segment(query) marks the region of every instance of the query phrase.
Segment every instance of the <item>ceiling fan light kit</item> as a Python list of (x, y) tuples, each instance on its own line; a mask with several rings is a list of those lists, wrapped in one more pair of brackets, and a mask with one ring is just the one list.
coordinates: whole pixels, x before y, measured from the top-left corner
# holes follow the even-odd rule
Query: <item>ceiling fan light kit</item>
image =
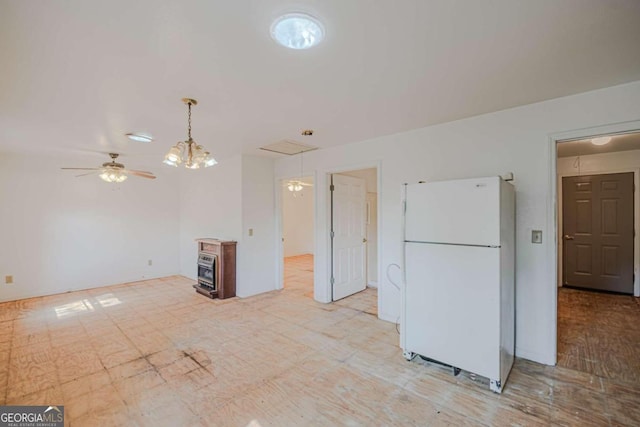
[(186, 98), (181, 99), (188, 107), (188, 139), (185, 141), (181, 141), (172, 146), (164, 158), (163, 163), (175, 167), (182, 164), (189, 169), (198, 169), (201, 167), (209, 167), (218, 163), (215, 159), (203, 146), (198, 144), (192, 139), (191, 132), (191, 105), (197, 105), (196, 99)]
[(100, 174), (99, 177), (106, 182), (113, 183), (120, 183), (126, 180), (128, 176), (124, 173), (118, 170), (111, 170), (109, 171), (105, 171)]
[(123, 173), (124, 169), (124, 165), (115, 161), (119, 155), (114, 153), (110, 153), (112, 161), (103, 164), (103, 171), (99, 175), (100, 178), (106, 182), (113, 183), (121, 183), (127, 179), (126, 173)]
[(297, 192), (302, 190), (304, 188), (303, 187), (302, 183), (295, 181), (290, 181), (287, 186), (288, 190), (292, 192)]

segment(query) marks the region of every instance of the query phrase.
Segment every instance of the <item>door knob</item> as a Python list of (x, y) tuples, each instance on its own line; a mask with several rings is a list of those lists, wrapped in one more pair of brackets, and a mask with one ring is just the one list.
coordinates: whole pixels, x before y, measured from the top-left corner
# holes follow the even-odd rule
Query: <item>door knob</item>
[(567, 234), (568, 235), (564, 235), (564, 239), (567, 240), (574, 240), (574, 236), (569, 235)]
[(367, 241), (366, 237), (365, 239), (364, 237), (362, 240), (363, 243), (366, 243)]

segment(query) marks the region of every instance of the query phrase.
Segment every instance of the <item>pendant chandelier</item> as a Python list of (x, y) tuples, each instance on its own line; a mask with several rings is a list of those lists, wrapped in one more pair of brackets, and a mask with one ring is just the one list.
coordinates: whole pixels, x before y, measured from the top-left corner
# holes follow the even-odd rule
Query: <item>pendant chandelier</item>
[(201, 167), (209, 167), (218, 163), (209, 152), (204, 149), (204, 147), (196, 143), (191, 136), (191, 105), (197, 105), (196, 99), (184, 98), (182, 100), (188, 107), (188, 140), (179, 142), (174, 145), (165, 156), (163, 163), (176, 167), (181, 164), (190, 169), (198, 169)]

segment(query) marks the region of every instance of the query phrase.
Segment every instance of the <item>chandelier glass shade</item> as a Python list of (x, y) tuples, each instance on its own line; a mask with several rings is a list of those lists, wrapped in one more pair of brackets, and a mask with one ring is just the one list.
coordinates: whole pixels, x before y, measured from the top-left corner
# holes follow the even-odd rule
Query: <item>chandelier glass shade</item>
[(181, 141), (172, 146), (164, 158), (163, 163), (175, 167), (182, 165), (189, 169), (198, 169), (202, 167), (209, 167), (218, 163), (215, 159), (205, 148), (194, 141), (191, 136), (191, 105), (197, 105), (197, 101), (193, 99), (184, 98), (183, 102), (188, 105), (188, 139), (185, 141)]

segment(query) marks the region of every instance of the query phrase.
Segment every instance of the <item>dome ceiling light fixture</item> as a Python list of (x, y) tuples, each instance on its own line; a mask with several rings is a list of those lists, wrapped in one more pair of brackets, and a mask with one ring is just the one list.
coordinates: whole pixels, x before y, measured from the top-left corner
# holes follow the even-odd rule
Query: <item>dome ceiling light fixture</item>
[(593, 145), (597, 145), (599, 146), (607, 144), (612, 140), (612, 137), (610, 136), (603, 136), (601, 137), (593, 138), (592, 137), (591, 142)]
[(131, 140), (138, 142), (149, 143), (153, 141), (153, 137), (144, 133), (134, 132), (132, 133), (127, 133), (126, 136)]
[(189, 169), (199, 169), (201, 166), (206, 168), (218, 164), (215, 159), (205, 148), (194, 141), (191, 136), (191, 105), (197, 105), (196, 99), (187, 98), (183, 98), (182, 102), (188, 105), (188, 137), (187, 141), (180, 141), (173, 146), (165, 156), (163, 163), (175, 167), (184, 163), (184, 166)]
[(277, 18), (273, 23), (270, 29), (271, 37), (279, 44), (287, 48), (298, 50), (308, 49), (317, 45), (324, 39), (325, 33), (324, 27), (321, 22), (312, 16), (305, 13), (288, 13)]

